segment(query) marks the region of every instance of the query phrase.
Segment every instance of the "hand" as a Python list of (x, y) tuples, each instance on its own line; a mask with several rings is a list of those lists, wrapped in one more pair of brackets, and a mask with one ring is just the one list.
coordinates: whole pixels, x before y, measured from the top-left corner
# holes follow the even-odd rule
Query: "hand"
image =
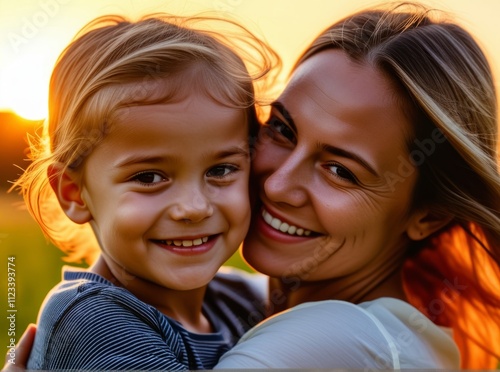
[(19, 340), (13, 352), (11, 353), (12, 350), (8, 350), (5, 360), (5, 364), (1, 372), (18, 372), (25, 371), (28, 360), (33, 344), (36, 332), (36, 325), (30, 323), (27, 328)]

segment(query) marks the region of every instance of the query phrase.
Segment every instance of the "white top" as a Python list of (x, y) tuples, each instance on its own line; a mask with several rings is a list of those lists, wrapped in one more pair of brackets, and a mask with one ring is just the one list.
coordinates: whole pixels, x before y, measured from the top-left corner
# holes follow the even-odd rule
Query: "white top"
[(452, 338), (450, 329), (437, 326), (414, 307), (403, 301), (391, 298), (381, 298), (356, 305), (348, 302), (332, 300), (314, 302), (303, 304), (269, 318), (246, 333), (235, 347), (224, 355), (215, 368), (235, 369), (240, 368), (367, 368), (386, 369), (421, 368), (460, 369), (459, 351)]

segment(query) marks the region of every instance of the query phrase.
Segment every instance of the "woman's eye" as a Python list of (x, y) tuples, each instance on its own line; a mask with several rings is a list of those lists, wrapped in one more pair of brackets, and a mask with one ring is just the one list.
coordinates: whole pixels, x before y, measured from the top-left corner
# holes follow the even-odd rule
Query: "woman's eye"
[(235, 166), (231, 165), (220, 165), (215, 167), (214, 167), (207, 171), (206, 175), (209, 177), (222, 178), (223, 178), (237, 171), (239, 169)]
[(279, 135), (282, 136), (292, 143), (296, 143), (296, 137), (294, 131), (286, 124), (276, 116), (271, 116), (266, 123), (267, 127), (271, 131), (270, 135), (273, 136)]
[(352, 183), (357, 183), (357, 178), (346, 168), (337, 163), (332, 163), (334, 164), (328, 164), (324, 167), (336, 177), (349, 182)]
[(155, 172), (144, 172), (138, 174), (131, 178), (132, 181), (135, 181), (145, 185), (154, 185), (161, 182), (165, 180), (166, 178), (160, 174)]

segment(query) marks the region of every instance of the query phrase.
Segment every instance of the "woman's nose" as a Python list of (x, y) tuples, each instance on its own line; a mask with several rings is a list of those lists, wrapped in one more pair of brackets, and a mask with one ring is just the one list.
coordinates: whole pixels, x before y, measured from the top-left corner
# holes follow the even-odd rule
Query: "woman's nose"
[(305, 160), (300, 153), (291, 153), (289, 157), (272, 172), (267, 178), (264, 183), (264, 192), (267, 198), (271, 201), (281, 203), (285, 203), (297, 207), (303, 206), (307, 199), (307, 182), (309, 182), (310, 175), (305, 164)]
[(214, 211), (213, 206), (208, 197), (201, 192), (185, 191), (181, 191), (169, 208), (168, 213), (171, 218), (176, 221), (181, 221), (189, 223), (198, 223), (211, 216), (212, 216)]

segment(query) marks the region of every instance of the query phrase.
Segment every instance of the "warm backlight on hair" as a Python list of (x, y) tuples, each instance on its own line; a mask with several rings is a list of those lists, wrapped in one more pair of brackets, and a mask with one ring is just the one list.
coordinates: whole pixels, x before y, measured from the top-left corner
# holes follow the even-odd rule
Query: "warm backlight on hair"
[[(373, 4), (374, 0), (334, 1), (318, 0), (295, 2), (293, 6), (283, 6), (287, 2), (259, 0), (250, 1), (238, 0), (201, 0), (188, 2), (180, 0), (169, 1), (155, 0), (144, 0), (138, 2), (115, 0), (22, 0), (23, 7), (14, 1), (2, 1), (0, 7), (0, 105), (0, 110), (12, 110), (26, 119), (39, 120), (47, 117), (47, 100), (49, 76), (57, 57), (79, 29), (86, 23), (97, 16), (111, 13), (136, 17), (146, 14), (162, 11), (180, 15), (193, 14), (208, 11), (217, 16), (233, 16), (269, 41), (283, 59), (284, 71), (288, 71), (299, 54), (312, 38), (329, 24), (347, 14)], [(491, 56), (495, 72), (500, 60), (500, 45), (496, 20), (500, 5), (497, 0), (479, 0), (475, 3), (468, 0), (441, 0), (436, 7), (451, 11), (461, 19), (466, 27), (480, 39)], [(434, 0), (421, 0), (425, 2), (436, 5)], [(279, 14), (279, 20), (272, 18), (272, 14)]]

